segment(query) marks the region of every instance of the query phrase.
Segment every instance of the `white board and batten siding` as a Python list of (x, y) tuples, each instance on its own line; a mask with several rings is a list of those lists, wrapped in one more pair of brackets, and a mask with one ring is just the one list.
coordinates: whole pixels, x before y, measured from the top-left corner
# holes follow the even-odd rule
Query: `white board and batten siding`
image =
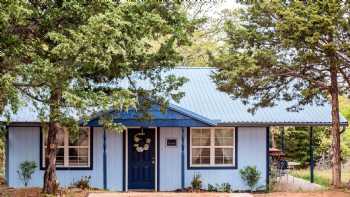
[[(40, 161), (40, 127), (9, 127), (9, 185), (12, 187), (23, 187), (23, 183), (19, 180), (17, 172), (20, 164), (24, 161), (35, 161), (38, 167), (33, 175), (29, 185), (40, 187), (43, 185), (43, 179), (44, 171), (39, 169)], [(91, 180), (90, 182), (93, 187), (99, 188), (103, 188), (103, 132), (102, 128), (93, 128), (93, 170), (57, 170), (57, 175), (60, 186), (68, 186), (79, 179), (84, 176), (91, 176)], [(107, 158), (108, 156), (107, 165), (110, 173), (107, 173), (108, 181), (108, 187), (112, 190), (122, 190), (122, 180), (121, 178), (123, 173), (122, 162), (122, 135), (109, 132), (107, 132)]]
[[(239, 173), (239, 169), (249, 165), (256, 166), (262, 175), (259, 185), (265, 185), (266, 181), (266, 128), (258, 127), (240, 127), (238, 130), (238, 169), (187, 169), (187, 130), (184, 134), (185, 152), (184, 162), (185, 176), (185, 187), (189, 187), (194, 174), (200, 174), (203, 181), (203, 186), (207, 187), (208, 183), (215, 185), (227, 182), (231, 184), (234, 189), (241, 190), (247, 189), (245, 185), (240, 178)], [(159, 145), (159, 191), (171, 191), (181, 188), (181, 128), (160, 128)], [(40, 127), (9, 127), (9, 185), (12, 187), (24, 187), (18, 177), (17, 172), (20, 163), (26, 160), (36, 162), (39, 167), (40, 159)], [(103, 188), (103, 128), (93, 128), (93, 170), (58, 170), (57, 175), (59, 180), (60, 186), (68, 186), (74, 182), (84, 176), (91, 176), (91, 183), (92, 187)], [(112, 191), (123, 191), (123, 135), (111, 132), (107, 132), (106, 140), (107, 168), (107, 188)], [(38, 168), (34, 174), (29, 186), (42, 186), (44, 172)], [(177, 146), (166, 146), (166, 139), (177, 139)]]
[[(185, 162), (184, 166), (185, 170), (185, 187), (190, 187), (194, 174), (200, 174), (203, 182), (203, 187), (206, 188), (208, 184), (217, 185), (215, 184), (229, 183), (234, 190), (249, 190), (239, 176), (239, 169), (249, 166), (256, 166), (261, 173), (261, 178), (257, 186), (266, 186), (266, 128), (258, 127), (238, 127), (238, 144), (237, 148), (238, 154), (238, 169), (187, 169), (187, 129), (185, 132)], [(181, 188), (181, 128), (161, 128), (160, 131), (160, 189), (162, 191), (172, 191)], [(178, 147), (166, 147), (166, 139), (176, 137), (178, 143)]]

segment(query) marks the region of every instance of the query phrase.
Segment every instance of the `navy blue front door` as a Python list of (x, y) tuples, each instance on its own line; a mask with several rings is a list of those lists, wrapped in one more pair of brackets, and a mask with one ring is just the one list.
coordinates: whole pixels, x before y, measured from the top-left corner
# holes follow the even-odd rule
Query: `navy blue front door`
[(154, 189), (155, 183), (155, 129), (147, 128), (132, 128), (128, 130), (128, 189)]

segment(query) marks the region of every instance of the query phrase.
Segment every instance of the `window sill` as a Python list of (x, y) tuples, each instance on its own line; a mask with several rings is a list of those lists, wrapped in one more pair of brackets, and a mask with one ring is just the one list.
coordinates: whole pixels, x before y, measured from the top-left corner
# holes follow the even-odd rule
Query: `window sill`
[[(56, 167), (57, 172), (58, 171), (65, 170), (73, 170), (71, 171), (78, 170), (93, 170), (92, 166), (88, 167)], [(40, 169), (41, 170), (46, 170), (46, 168), (41, 166)]]
[(237, 169), (237, 167), (235, 166), (188, 166), (188, 169), (191, 170), (191, 169), (194, 170), (210, 170), (225, 169)]

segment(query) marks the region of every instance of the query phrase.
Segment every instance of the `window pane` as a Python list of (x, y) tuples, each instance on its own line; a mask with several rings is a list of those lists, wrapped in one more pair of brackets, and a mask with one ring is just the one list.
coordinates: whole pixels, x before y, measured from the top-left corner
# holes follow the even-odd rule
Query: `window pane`
[(203, 146), (210, 146), (210, 138), (201, 138), (200, 141), (200, 145)]
[(59, 166), (63, 166), (64, 164), (64, 150), (63, 148), (59, 148), (57, 151), (56, 156), (56, 165)]
[(233, 158), (231, 157), (224, 157), (224, 164), (233, 164)]
[(80, 134), (72, 134), (70, 137), (69, 142), (69, 146), (88, 146), (89, 138), (89, 128), (80, 128), (79, 133)]
[(215, 129), (215, 136), (218, 137), (233, 137), (233, 130), (231, 129)]
[(88, 166), (88, 148), (69, 148), (69, 166)]
[(210, 146), (210, 130), (208, 129), (193, 129), (192, 132), (192, 146)]
[(223, 164), (224, 162), (223, 161), (223, 157), (215, 157), (215, 164)]
[(192, 137), (195, 138), (199, 138), (201, 135), (201, 129), (192, 129), (191, 133), (192, 131)]
[(215, 148), (215, 164), (233, 164), (233, 148)]
[(233, 146), (233, 130), (231, 129), (215, 129), (215, 145), (218, 146)]
[(210, 148), (192, 148), (192, 164), (202, 164), (209, 165), (210, 163)]
[(209, 165), (210, 163), (210, 157), (201, 157), (201, 164)]
[[(58, 146), (64, 146), (64, 135), (65, 131), (64, 129), (60, 129), (57, 134), (58, 144)], [(43, 137), (44, 143), (43, 141), (44, 145), (48, 145), (47, 144), (48, 133), (47, 132), (43, 132)]]
[(200, 138), (192, 138), (192, 146), (200, 146), (201, 142), (200, 144), (201, 140)]
[(215, 156), (218, 157), (223, 157), (223, 149), (221, 148), (215, 148)]
[(210, 138), (210, 129), (202, 129), (201, 132), (201, 137), (204, 138)]

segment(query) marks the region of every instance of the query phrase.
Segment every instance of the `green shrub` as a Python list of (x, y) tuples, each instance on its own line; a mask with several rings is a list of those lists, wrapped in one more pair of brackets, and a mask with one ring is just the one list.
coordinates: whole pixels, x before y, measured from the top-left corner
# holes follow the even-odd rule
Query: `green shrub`
[(36, 163), (33, 161), (25, 161), (21, 163), (18, 170), (17, 171), (19, 178), (23, 183), (25, 187), (27, 187), (29, 182), (31, 179), (32, 175), (37, 167)]
[(191, 184), (193, 190), (200, 190), (202, 187), (202, 182), (200, 174), (195, 174), (193, 177)]
[(211, 192), (225, 192), (229, 193), (233, 190), (231, 190), (231, 185), (228, 183), (222, 183), (221, 185), (217, 184), (215, 186), (210, 184), (208, 184), (208, 191)]
[(90, 184), (91, 176), (84, 176), (82, 177), (81, 178), (81, 179), (77, 181), (72, 184), (73, 186), (74, 187), (79, 188), (84, 190), (89, 189), (91, 188)]
[(261, 177), (261, 172), (257, 170), (256, 166), (248, 166), (239, 170), (241, 178), (247, 185), (250, 189), (252, 191), (254, 191), (256, 188), (258, 182)]
[(230, 193), (231, 191), (231, 185), (228, 183), (222, 183), (220, 186), (219, 184), (218, 191), (223, 192), (225, 192)]
[(218, 191), (216, 187), (210, 184), (208, 184), (208, 191), (211, 192), (217, 192)]

